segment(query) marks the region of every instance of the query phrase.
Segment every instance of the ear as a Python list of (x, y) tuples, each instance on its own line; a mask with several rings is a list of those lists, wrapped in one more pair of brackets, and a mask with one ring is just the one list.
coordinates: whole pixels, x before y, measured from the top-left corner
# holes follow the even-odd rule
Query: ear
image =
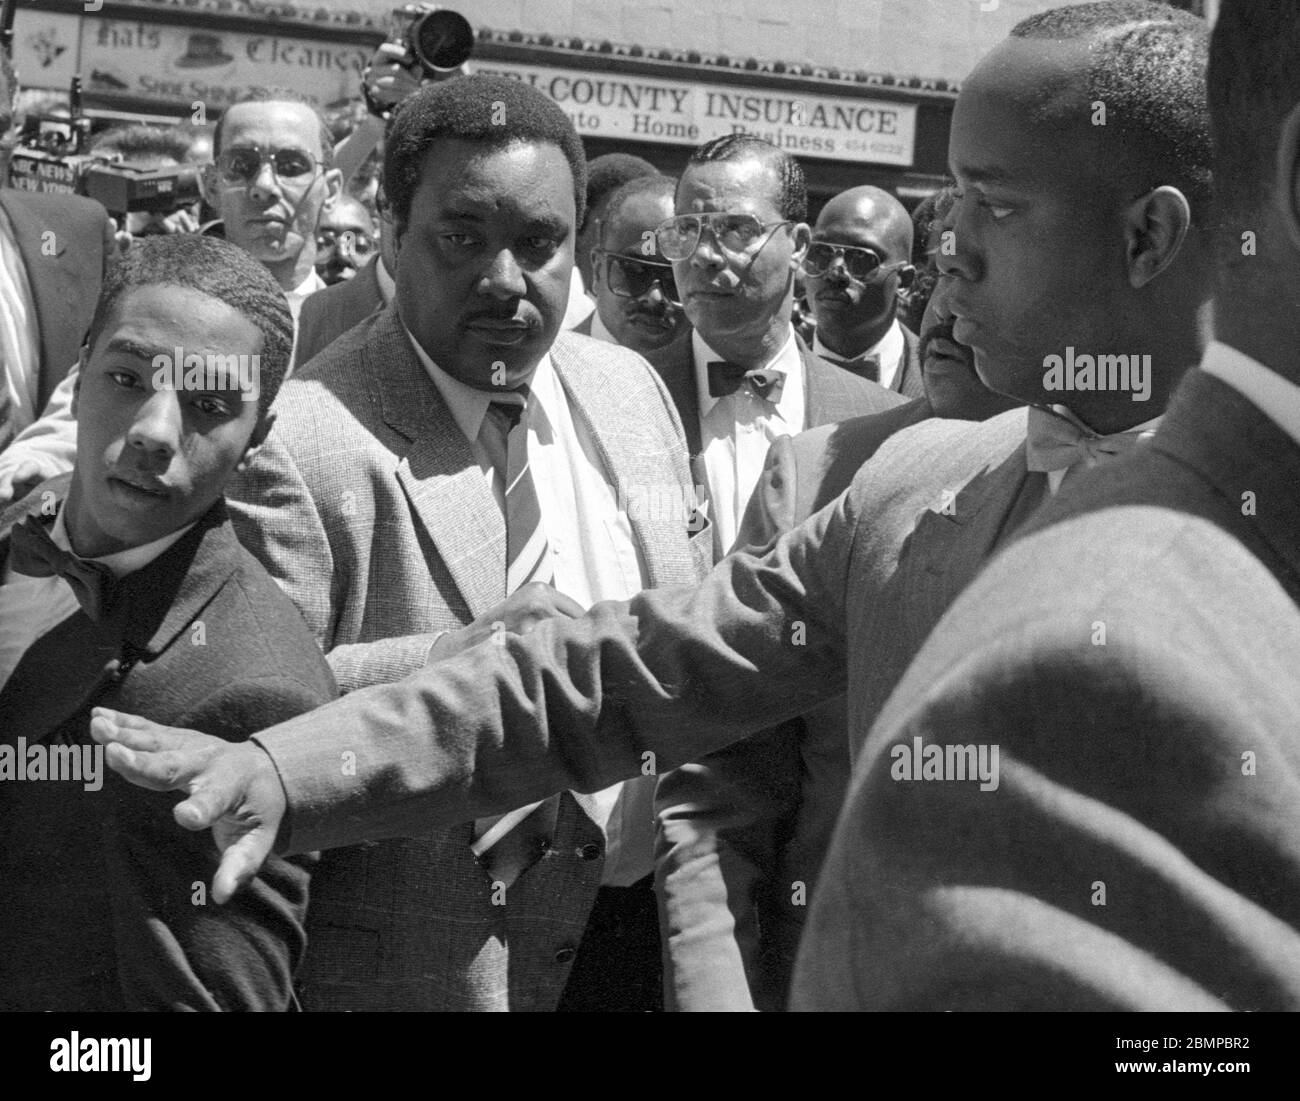
[(603, 265), (599, 263), (599, 249), (593, 249), (590, 254), (590, 259), (592, 275), (592, 288), (593, 292), (601, 283)]
[(797, 270), (801, 264), (811, 243), (811, 228), (807, 223), (801, 222), (794, 225), (791, 229), (791, 235), (794, 248), (790, 262), (793, 269)]
[(260, 417), (250, 438), (248, 445), (235, 468), (236, 472), (242, 472), (248, 469), (256, 458), (267, 438), (276, 418), (276, 414), (273, 410), (269, 410)]
[(343, 179), (341, 170), (335, 168), (327, 171), (323, 177), (326, 188), (326, 196), (322, 204), (322, 211), (331, 209), (342, 193)]
[(220, 213), (219, 200), (220, 185), (216, 177), (216, 164), (210, 163), (202, 166), (198, 174), (198, 184), (201, 196), (206, 204)]
[(1281, 128), (1277, 157), (1275, 193), (1279, 213), (1295, 247), (1300, 249), (1300, 105), (1296, 105), (1285, 119)]
[(914, 265), (908, 264), (896, 270), (897, 282), (897, 287), (899, 292), (906, 292), (911, 288), (915, 280), (917, 273)]
[(1175, 259), (1185, 239), (1191, 223), (1190, 203), (1179, 189), (1165, 185), (1157, 188), (1132, 201), (1125, 213), (1126, 254), (1130, 286), (1140, 289), (1161, 274)]

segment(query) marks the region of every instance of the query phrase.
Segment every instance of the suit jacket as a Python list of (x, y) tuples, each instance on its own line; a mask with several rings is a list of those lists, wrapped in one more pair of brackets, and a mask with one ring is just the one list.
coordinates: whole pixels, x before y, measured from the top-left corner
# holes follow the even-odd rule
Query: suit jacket
[(77, 196), (48, 195), (0, 187), (0, 206), (10, 220), (32, 291), (40, 336), (39, 378), (34, 412), (38, 418), (53, 391), (76, 362), (95, 309), (105, 268), (117, 252), (112, 225), (102, 205)]
[[(846, 790), (849, 771), (848, 738), (844, 698), (838, 697), (797, 718), (665, 774), (657, 790), (659, 821), (657, 872), (665, 939), (666, 987), (669, 1005), (681, 1011), (778, 1010), (784, 1008), (807, 905)], [(738, 538), (737, 548), (759, 550), (803, 522), (848, 488), (856, 473), (888, 437), (931, 416), (929, 404), (923, 400), (775, 440)]]
[[(291, 978), (303, 952), (309, 860), (271, 860), (245, 894), (220, 907), (205, 899), (218, 860), (208, 835), (178, 831), (171, 813), (176, 797), (135, 788), (107, 769), (100, 756), (102, 790), (85, 790), (80, 782), (0, 783), (0, 877), (5, 900), (0, 909), (0, 1007), (30, 1010), (283, 1010), (294, 1005)], [(335, 697), (333, 678), (298, 613), (236, 540), (220, 501), (185, 535), (148, 566), (118, 581), (114, 613), (95, 624), (80, 611), (37, 640), (0, 692), (0, 744), (76, 751), (89, 745), (90, 708), (105, 706), (238, 742), (270, 719), (301, 714)], [(8, 510), (0, 524), (0, 562), (7, 560), (11, 526), (64, 493), (67, 475), (44, 484)]]
[[(881, 412), (904, 403), (906, 399), (869, 380), (858, 378), (814, 354), (797, 334), (795, 338), (803, 364), (806, 407), (805, 417), (807, 429), (858, 415)], [(649, 358), (667, 386), (682, 422), (693, 466), (699, 475), (697, 482), (704, 485), (703, 464), (696, 461), (703, 452), (691, 333), (688, 328), (682, 337)]]
[[(422, 669), (434, 632), (469, 624), (505, 598), (505, 521), (467, 441), (411, 346), (391, 307), (344, 336), (286, 383), (277, 399), (277, 430), (248, 475), (231, 490), (240, 498), (241, 536), (300, 608), (346, 692), (396, 680)], [(600, 880), (604, 839), (586, 796), (565, 795), (550, 856), (530, 867), (510, 889), (506, 906), (493, 904), (490, 878), (470, 853), (473, 814), (433, 823), (413, 822), (390, 843), (328, 855), (316, 877), (301, 992), (307, 1008), (442, 1009), (554, 1009), (568, 974), (567, 952), (580, 938)], [(564, 332), (551, 348), (552, 361), (576, 416), (588, 427), (612, 478), (632, 494), (638, 486), (661, 486), (678, 504), (692, 488), (681, 431), (664, 390), (642, 359), (625, 349)], [(711, 557), (711, 528), (692, 534), (680, 507), (662, 515), (633, 508), (630, 517), (652, 584), (689, 581), (702, 575)], [(351, 752), (362, 744), (349, 736), (328, 751)]]
[[(925, 399), (925, 395), (919, 350), (919, 337), (900, 321), (899, 327), (904, 338), (904, 353), (898, 369), (892, 378), (888, 388), (910, 400)], [(862, 377), (851, 363), (841, 363), (831, 360), (826, 360), (834, 365), (858, 377)]]
[(384, 304), (377, 273), (377, 257), (358, 271), (352, 279), (321, 289), (304, 299), (299, 317), (294, 357), (294, 369), (308, 362), (344, 333), (382, 308)]
[[(1296, 1010), (1300, 1004), (1300, 690), (1295, 663), (1300, 644), (1300, 447), (1237, 390), (1199, 370), (1184, 379), (1149, 449), (1081, 479), (1043, 511), (946, 615), (887, 705), (861, 756), (800, 955), (794, 1004), (807, 1008), (961, 1009)], [(914, 740), (999, 746), (999, 785), (891, 781), (894, 747)]]

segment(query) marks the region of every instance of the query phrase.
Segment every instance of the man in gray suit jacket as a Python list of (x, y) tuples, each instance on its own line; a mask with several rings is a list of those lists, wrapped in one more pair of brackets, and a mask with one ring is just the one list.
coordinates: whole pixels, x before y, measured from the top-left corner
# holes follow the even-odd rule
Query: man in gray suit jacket
[[(1199, 220), (1207, 190), (1203, 22), (1160, 4), (1119, 0), (1063, 9), (1023, 22), (966, 82), (954, 116), (952, 158), (963, 192), (955, 216), (955, 256), (942, 258), (956, 288), (957, 336), (974, 347), (980, 377), (1009, 396), (1043, 405), (1068, 397), (1070, 409), (1033, 411), (1037, 429), (1031, 458), (1023, 408), (980, 424), (928, 420), (888, 438), (844, 494), (757, 558), (741, 553), (723, 561), (698, 590), (665, 590), (598, 607), (578, 622), (552, 621), (396, 685), (367, 689), (303, 722), (284, 724), (257, 738), (264, 751), (214, 748), (211, 761), (189, 753), (171, 782), (200, 790), (181, 806), (193, 826), (256, 807), (261, 826), (229, 859), (214, 889), (222, 897), (266, 849), (287, 804), (294, 813), (280, 844), (290, 851), (397, 833), (419, 822), (455, 820), (565, 787), (592, 789), (612, 777), (636, 772), (648, 752), (662, 771), (848, 691), (850, 735), (857, 743), (931, 627), (992, 551), (1063, 479), (1129, 443), (1121, 429), (1142, 427), (1199, 351), (1198, 319), (1208, 293)], [(1127, 388), (1057, 390), (1067, 343), (1100, 352), (1118, 347), (1139, 355)], [(321, 735), (364, 744), (366, 782), (340, 783), (322, 765), (315, 739)], [(1098, 84), (1152, 134), (1092, 126), (1088, 109)], [(117, 729), (106, 719), (97, 732), (149, 750), (178, 744), (173, 735), (136, 722)], [(114, 766), (148, 777), (160, 766), (113, 751)], [(1136, 69), (1131, 54), (1155, 45), (1164, 63)]]
[[(1276, 305), (1300, 294), (1300, 30), (1293, 4), (1275, 0), (1224, 0), (1214, 34), (1209, 77), (1222, 219), (1215, 342), (1182, 384), (1151, 445), (1129, 460), (1093, 472), (1045, 509), (949, 610), (890, 700), (861, 755), (811, 918), (794, 1004), (841, 1009), (959, 1009), (1295, 1010), (1300, 1007), (1300, 473), (1300, 320)], [(946, 771), (917, 777), (916, 746), (955, 762), (954, 750), (997, 767), (990, 782), (962, 782)], [(1260, 247), (1242, 253), (1246, 228)]]
[[(584, 167), (574, 131), (555, 104), (517, 82), (466, 79), (428, 89), (408, 104), (389, 137), (386, 173), (400, 247), (394, 304), (339, 338), (290, 380), (277, 402), (278, 442), (233, 489), (241, 538), (291, 596), (320, 642), (344, 692), (401, 679), (469, 639), (524, 626), (544, 611), (578, 615), (587, 603), (662, 583), (691, 581), (708, 567), (710, 532), (690, 530), (687, 511), (692, 489), (682, 434), (662, 386), (646, 363), (630, 351), (558, 331), (572, 264), (572, 234)], [(301, 994), (308, 1009), (555, 1009), (573, 969), (594, 901), (637, 884), (649, 916), (648, 989), (658, 999), (658, 953), (652, 890), (652, 774), (597, 797), (566, 794), (516, 824), (494, 847), (478, 845), (492, 828), (467, 820), (450, 830), (417, 828), (408, 839), (328, 854), (316, 876)], [(540, 572), (516, 573), (517, 488), (527, 483), (553, 589), (523, 583)], [(492, 398), (526, 383), (515, 426), (529, 425), (525, 469), (514, 472), (517, 426), (504, 434), (502, 484), (494, 487)], [(544, 850), (517, 859), (523, 868), (502, 872), (499, 854), (524, 829)], [(533, 172), (552, 182), (525, 200), (522, 182)], [(508, 124), (491, 130), (495, 101), (504, 101)], [(499, 211), (477, 217), (488, 184)]]

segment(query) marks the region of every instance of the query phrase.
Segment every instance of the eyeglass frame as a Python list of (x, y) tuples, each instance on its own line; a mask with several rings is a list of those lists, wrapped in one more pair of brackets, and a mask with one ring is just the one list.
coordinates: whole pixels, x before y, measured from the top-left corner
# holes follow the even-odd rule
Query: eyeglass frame
[[(668, 261), (653, 260), (643, 256), (617, 252), (600, 247), (592, 248), (593, 269), (599, 262), (603, 267), (602, 276), (609, 285), (611, 293), (621, 298), (632, 300), (643, 297), (657, 284), (665, 300), (676, 307), (682, 305), (680, 288), (677, 287), (675, 277), (672, 271), (672, 263)], [(656, 277), (640, 295), (623, 294), (615, 289), (609, 277), (609, 264), (614, 259), (626, 260), (646, 267), (667, 269), (667, 274), (673, 281), (673, 288), (675, 295), (670, 295), (661, 278)]]
[[(263, 166), (270, 164), (274, 178), (282, 185), (298, 187), (309, 187), (320, 177), (325, 166), (324, 161), (297, 147), (284, 146), (271, 150), (254, 143), (230, 146), (222, 150), (208, 166), (220, 184), (231, 187), (250, 186), (259, 178)], [(258, 163), (252, 174), (237, 178), (228, 178), (220, 166), (221, 159), (228, 154), (238, 150), (250, 150), (258, 153)], [(312, 171), (309, 175), (282, 177), (275, 165), (275, 157), (284, 152), (291, 152), (302, 155), (312, 164)]]
[[(703, 240), (703, 230), (707, 227), (717, 247), (730, 256), (741, 257), (751, 255), (765, 246), (757, 243), (769, 239), (776, 229), (787, 226), (800, 224), (793, 220), (787, 219), (765, 224), (755, 214), (716, 211), (697, 214), (675, 215), (661, 223), (654, 231), (656, 244), (667, 259), (669, 257), (659, 236), (662, 230), (681, 219), (688, 218), (700, 219), (700, 223), (693, 245), (684, 255), (675, 259), (669, 258), (672, 263), (686, 262), (697, 252)], [(724, 245), (714, 225), (708, 220), (721, 217), (746, 218), (759, 225), (760, 231), (753, 243), (743, 251), (737, 252)]]
[[(840, 262), (844, 268), (845, 273), (851, 280), (863, 285), (869, 280), (874, 281), (879, 274), (910, 266), (911, 260), (894, 261), (886, 263), (875, 250), (861, 246), (841, 245), (825, 241), (812, 241), (800, 262), (801, 271), (806, 278), (819, 279), (827, 275), (836, 262)], [(868, 253), (877, 259), (877, 265), (868, 273), (866, 279), (854, 275), (849, 269), (846, 253), (851, 251)], [(818, 245), (832, 249), (834, 254), (827, 266), (818, 273), (808, 270), (808, 253)]]

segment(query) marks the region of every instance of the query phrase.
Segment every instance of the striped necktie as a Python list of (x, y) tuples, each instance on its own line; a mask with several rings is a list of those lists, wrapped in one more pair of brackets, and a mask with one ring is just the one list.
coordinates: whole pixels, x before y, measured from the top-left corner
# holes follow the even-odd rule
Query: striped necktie
[[(508, 594), (531, 582), (552, 583), (553, 567), (528, 458), (528, 387), (522, 387), (490, 403), (487, 415), (493, 428), (505, 442), (504, 502), (507, 538), (506, 590)], [(476, 820), (472, 850), (494, 882), (503, 883), (507, 888), (531, 865), (547, 853), (556, 825), (560, 804), (559, 795), (504, 814)]]

